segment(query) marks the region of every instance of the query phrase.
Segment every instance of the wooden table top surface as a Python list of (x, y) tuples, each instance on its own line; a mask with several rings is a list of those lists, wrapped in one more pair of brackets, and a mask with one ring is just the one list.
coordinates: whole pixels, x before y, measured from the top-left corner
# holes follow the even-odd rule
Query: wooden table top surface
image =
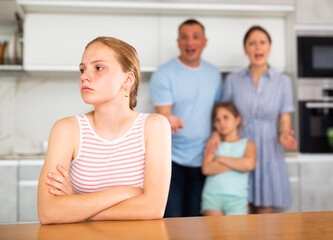
[(49, 225), (31, 224), (12, 224), (0, 225), (0, 239), (3, 240), (39, 239), (37, 240), (52, 239), (81, 239), (79, 240), (92, 239), (100, 240), (107, 239), (142, 239), (147, 240), (152, 239), (156, 240), (179, 239), (198, 239), (202, 240), (209, 239), (228, 239), (232, 240), (245, 239), (291, 239), (308, 240), (308, 239), (329, 240), (333, 240), (333, 211), (323, 212), (286, 213), (259, 215), (223, 216), (201, 217), (177, 218), (171, 218), (159, 220), (139, 221), (97, 221), (68, 224)]

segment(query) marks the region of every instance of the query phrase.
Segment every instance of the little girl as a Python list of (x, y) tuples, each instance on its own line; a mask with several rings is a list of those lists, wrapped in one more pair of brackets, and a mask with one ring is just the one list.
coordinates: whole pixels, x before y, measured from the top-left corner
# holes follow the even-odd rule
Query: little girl
[(247, 214), (248, 198), (248, 172), (255, 168), (256, 160), (256, 150), (253, 142), (239, 136), (238, 131), (241, 126), (241, 117), (238, 111), (232, 102), (221, 102), (214, 106), (212, 114), (212, 119), (215, 129), (219, 134), (222, 140), (220, 145), (214, 154), (209, 153), (203, 158), (202, 173), (207, 176), (202, 193), (202, 202), (201, 211), (204, 216), (220, 215), (238, 215)]

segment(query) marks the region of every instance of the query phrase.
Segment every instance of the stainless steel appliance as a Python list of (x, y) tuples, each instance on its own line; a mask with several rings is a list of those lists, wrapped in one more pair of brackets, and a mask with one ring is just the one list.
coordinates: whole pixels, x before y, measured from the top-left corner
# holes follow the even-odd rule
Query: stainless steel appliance
[(299, 101), (298, 100), (299, 108), (299, 119), (300, 141), (300, 152), (307, 153), (329, 153), (333, 152), (333, 79), (327, 79), (318, 81), (318, 79), (299, 79), (299, 87), (298, 91)]
[(298, 58), (298, 76), (302, 78), (333, 78), (333, 36), (324, 36), (320, 35), (318, 36), (298, 36), (297, 40)]
[(309, 153), (329, 153), (333, 152), (333, 31), (328, 32), (304, 33), (298, 34), (297, 41), (298, 91), (299, 128), (299, 144), (300, 152)]

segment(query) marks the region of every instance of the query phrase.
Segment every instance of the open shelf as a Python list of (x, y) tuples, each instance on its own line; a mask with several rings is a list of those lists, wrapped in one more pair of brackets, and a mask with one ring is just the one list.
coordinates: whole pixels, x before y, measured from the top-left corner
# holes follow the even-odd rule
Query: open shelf
[(0, 71), (23, 71), (23, 66), (21, 65), (0, 65)]

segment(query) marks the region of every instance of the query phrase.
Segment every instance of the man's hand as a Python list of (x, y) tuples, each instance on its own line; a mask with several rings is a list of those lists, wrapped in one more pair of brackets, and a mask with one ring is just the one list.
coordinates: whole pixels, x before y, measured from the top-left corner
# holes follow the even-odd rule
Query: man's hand
[(220, 144), (221, 142), (221, 140), (219, 135), (215, 130), (212, 134), (211, 138), (206, 142), (206, 144), (204, 152), (204, 156), (206, 156), (210, 154), (214, 155), (216, 150)]
[(179, 131), (179, 129), (184, 127), (184, 123), (182, 119), (176, 116), (172, 115), (167, 115), (169, 116), (166, 116), (171, 126), (171, 131), (173, 135), (174, 133)]

